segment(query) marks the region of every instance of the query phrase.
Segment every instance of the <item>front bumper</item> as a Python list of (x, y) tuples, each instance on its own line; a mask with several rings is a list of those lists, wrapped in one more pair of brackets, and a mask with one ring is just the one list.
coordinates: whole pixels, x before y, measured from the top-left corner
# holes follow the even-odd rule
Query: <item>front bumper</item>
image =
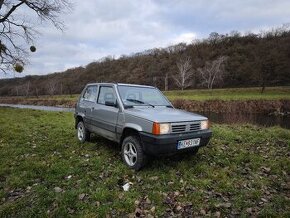
[[(171, 154), (175, 153), (188, 151), (193, 150), (198, 147), (201, 147), (207, 145), (212, 135), (212, 132), (209, 128), (208, 130), (204, 130), (195, 132), (174, 134), (166, 135), (155, 135), (143, 132), (139, 132), (143, 145), (143, 149), (146, 154), (153, 155)], [(178, 150), (177, 147), (178, 141), (183, 140), (189, 139), (193, 139), (196, 138), (200, 138), (200, 145), (196, 147), (194, 147)]]

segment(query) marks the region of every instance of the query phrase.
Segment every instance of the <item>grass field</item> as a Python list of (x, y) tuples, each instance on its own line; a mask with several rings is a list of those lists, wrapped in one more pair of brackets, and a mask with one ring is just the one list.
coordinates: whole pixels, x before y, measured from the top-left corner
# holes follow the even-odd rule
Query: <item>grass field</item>
[[(50, 217), (83, 216), (90, 217), (95, 216), (102, 217), (106, 215), (120, 217), (128, 215), (161, 216), (228, 216), (267, 216), (290, 217), (289, 183), (290, 159), (290, 131), (276, 127), (272, 128), (261, 128), (249, 125), (239, 126), (213, 125), (214, 136), (209, 146), (202, 148), (196, 156), (188, 155), (152, 159), (149, 165), (139, 173), (129, 170), (121, 161), (118, 146), (101, 138), (93, 137), (92, 142), (84, 144), (78, 143), (75, 134), (73, 117), (71, 113), (49, 112), (16, 109), (0, 108), (0, 190), (0, 217)], [(127, 182), (134, 183), (128, 192), (124, 192), (121, 187)]]
[(214, 89), (211, 93), (211, 91), (206, 89), (196, 90), (174, 91), (168, 91), (164, 93), (170, 100), (179, 99), (196, 100), (200, 101), (216, 99), (223, 100), (271, 100), (286, 99), (290, 99), (290, 87), (267, 87), (262, 95), (261, 92), (261, 88), (243, 88), (221, 89)]

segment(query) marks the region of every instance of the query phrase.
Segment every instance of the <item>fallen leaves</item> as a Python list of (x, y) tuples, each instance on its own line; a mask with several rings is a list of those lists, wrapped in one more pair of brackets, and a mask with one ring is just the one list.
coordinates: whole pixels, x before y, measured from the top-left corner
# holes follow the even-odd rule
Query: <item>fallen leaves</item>
[(56, 193), (60, 193), (63, 192), (63, 189), (59, 187), (55, 187), (54, 190)]
[(159, 180), (159, 177), (157, 176), (153, 176), (149, 178), (151, 181), (155, 181)]
[(228, 202), (229, 203), (221, 203), (215, 204), (215, 207), (218, 208), (229, 208), (233, 205), (232, 204)]
[(263, 167), (265, 166), (261, 167), (262, 171), (265, 173), (269, 174), (271, 170), (271, 168), (269, 167)]
[(78, 199), (82, 201), (84, 200), (87, 195), (88, 194), (82, 193), (80, 195), (79, 193)]
[(247, 213), (251, 214), (253, 210), (253, 208), (247, 208), (246, 211)]
[(174, 191), (176, 192), (170, 192), (166, 195), (164, 200), (163, 203), (168, 206), (168, 207), (165, 212), (164, 216), (166, 217), (177, 216), (175, 215), (180, 215), (184, 217), (192, 216), (193, 214), (193, 206), (191, 202), (182, 203), (178, 201), (178, 197), (182, 195), (181, 194), (179, 191)]
[(154, 217), (154, 215), (156, 211), (156, 207), (152, 205), (152, 203), (148, 196), (145, 196), (140, 199), (135, 201), (134, 203), (136, 207), (135, 210), (134, 214), (131, 214), (130, 217)]
[(4, 198), (4, 202), (5, 200), (10, 201), (14, 201), (18, 200), (18, 199), (23, 197), (25, 195), (25, 191), (23, 189), (19, 188), (9, 191), (8, 196), (7, 194), (7, 199)]

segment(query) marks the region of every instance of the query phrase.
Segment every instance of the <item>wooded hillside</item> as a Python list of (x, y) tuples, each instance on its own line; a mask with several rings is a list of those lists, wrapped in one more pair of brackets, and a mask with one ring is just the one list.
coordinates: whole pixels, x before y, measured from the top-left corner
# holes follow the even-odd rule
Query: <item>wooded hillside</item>
[(168, 90), (181, 89), (176, 80), (181, 70), (179, 65), (183, 60), (187, 60), (187, 68), (185, 69), (188, 76), (188, 85), (183, 88), (199, 88), (206, 87), (205, 82), (201, 75), (201, 71), (207, 67), (213, 66), (211, 64), (220, 57), (225, 57), (219, 78), (214, 81), (213, 87), (242, 87), (259, 86), (290, 85), (290, 30), (284, 27), (260, 34), (253, 34), (251, 33), (244, 35), (234, 31), (229, 34), (223, 35), (216, 33), (211, 33), (207, 39), (196, 41), (188, 45), (184, 44), (180, 44), (164, 48), (156, 48), (142, 52), (129, 56), (122, 56), (117, 59), (110, 57), (106, 57), (96, 62), (93, 62), (84, 67), (78, 67), (73, 69), (69, 69), (64, 72), (51, 74), (43, 76), (29, 76), (22, 78), (0, 80), (0, 95), (15, 95), (36, 96), (46, 94), (52, 95), (57, 94), (66, 94), (79, 93), (86, 83), (97, 82), (114, 82), (147, 84), (157, 86), (163, 91), (167, 86)]

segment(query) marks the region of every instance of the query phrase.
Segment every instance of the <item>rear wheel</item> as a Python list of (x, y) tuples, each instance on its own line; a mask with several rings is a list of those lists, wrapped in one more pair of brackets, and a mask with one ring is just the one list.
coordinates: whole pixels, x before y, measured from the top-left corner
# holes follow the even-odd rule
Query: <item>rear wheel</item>
[(122, 147), (122, 159), (125, 164), (132, 169), (139, 170), (143, 167), (146, 163), (147, 158), (143, 151), (139, 137), (135, 136), (128, 136), (123, 140)]
[(83, 121), (80, 121), (77, 126), (77, 137), (80, 142), (83, 143), (90, 140), (90, 133), (85, 127)]

